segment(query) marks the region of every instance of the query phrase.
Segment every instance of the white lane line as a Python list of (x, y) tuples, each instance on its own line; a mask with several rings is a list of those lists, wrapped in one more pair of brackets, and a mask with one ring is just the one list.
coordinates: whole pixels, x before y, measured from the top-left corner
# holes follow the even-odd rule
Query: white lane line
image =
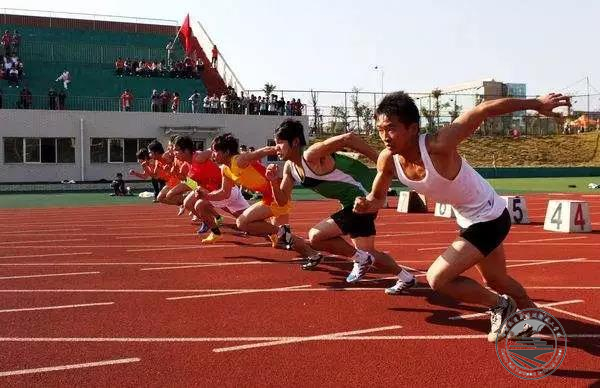
[[(582, 303), (585, 301), (581, 300), (569, 300), (567, 301), (556, 302), (545, 304), (537, 304), (538, 309), (539, 308), (545, 308), (554, 306), (571, 304)], [(449, 320), (458, 320), (465, 319), (476, 318), (488, 315), (488, 314), (489, 313), (486, 312), (482, 313), (478, 313), (456, 316), (450, 317)]]
[(174, 297), (166, 298), (166, 300), (173, 300), (190, 299), (205, 298), (223, 296), (234, 295), (249, 294), (253, 293), (274, 292), (283, 291), (291, 289), (299, 289), (311, 287), (311, 285), (301, 285), (299, 286), (293, 286), (280, 288), (276, 288), (255, 290), (245, 290), (225, 292), (212, 293), (199, 295), (191, 295), (178, 297)]
[[(128, 249), (125, 251), (130, 252), (147, 252), (154, 251), (177, 250), (199, 249), (218, 248), (230, 248), (234, 249), (239, 247), (234, 244), (224, 244), (210, 245), (204, 244), (202, 245), (187, 246), (181, 247), (183, 246), (178, 246), (155, 248), (150, 248)], [(266, 243), (253, 243), (245, 244), (245, 246), (257, 246), (255, 247), (264, 246), (271, 246), (270, 241), (269, 243), (265, 242)]]
[(539, 242), (554, 241), (567, 240), (586, 239), (589, 237), (585, 236), (580, 236), (578, 237), (573, 237), (553, 238), (542, 239), (528, 240), (524, 240), (517, 242), (520, 243), (532, 243)]
[(25, 258), (43, 257), (64, 256), (71, 256), (86, 255), (90, 255), (93, 253), (91, 252), (76, 252), (74, 253), (54, 253), (48, 254), (26, 255), (18, 255), (4, 256), (0, 256), (0, 260), (4, 259)]
[(85, 238), (79, 238), (77, 239), (64, 239), (42, 240), (36, 240), (20, 241), (16, 241), (0, 242), (0, 245), (25, 244), (26, 242), (27, 244), (34, 243), (47, 243), (66, 242), (83, 241), (87, 241), (87, 239)]
[(437, 250), (446, 249), (450, 246), (448, 245), (444, 246), (440, 246), (427, 248), (420, 248), (416, 250), (420, 251)]
[(56, 306), (36, 307), (28, 308), (10, 309), (0, 310), (0, 313), (15, 312), (34, 311), (51, 310), (86, 307), (99, 306), (111, 305), (115, 302), (104, 302), (100, 303), (80, 304), (68, 305)]
[(1, 377), (30, 374), (57, 371), (86, 368), (102, 366), (121, 364), (137, 362), (142, 360), (139, 358), (123, 358), (125, 359), (120, 359), (103, 361), (86, 363), (66, 365), (47, 367), (20, 370), (0, 372), (0, 377)]
[[(354, 291), (361, 292), (365, 291), (374, 292), (383, 292), (384, 288), (380, 287), (331, 288), (326, 288), (306, 288), (290, 289), (286, 288), (274, 289), (0, 289), (0, 294), (3, 293), (168, 293), (173, 293), (177, 294), (186, 293), (217, 293), (240, 292), (250, 291), (255, 292), (343, 292)], [(528, 290), (570, 290), (574, 291), (587, 290), (593, 291), (600, 290), (600, 286), (583, 286), (579, 287), (563, 286), (524, 286)], [(413, 287), (412, 290), (432, 290), (428, 287)]]
[(236, 266), (237, 265), (267, 265), (278, 264), (273, 262), (266, 262), (254, 261), (252, 262), (236, 262), (214, 263), (208, 263), (189, 265), (182, 266), (160, 267), (143, 268), (139, 270), (142, 271), (165, 270), (178, 269), (201, 268), (208, 267)]
[(0, 277), (0, 280), (18, 279), (29, 278), (53, 277), (66, 276), (90, 275), (95, 274), (100, 274), (100, 272), (96, 271), (92, 272), (82, 272), (68, 273), (48, 274), (28, 275), (12, 276)]
[(26, 230), (20, 229), (19, 231), (1, 232), (0, 231), (0, 235), (17, 235), (24, 234), (28, 235), (30, 234), (34, 235), (41, 234), (46, 234), (46, 231), (48, 234), (61, 233), (66, 233), (76, 231), (80, 231), (83, 229), (79, 228), (67, 229), (63, 229), (61, 228), (60, 230), (56, 229), (37, 229)]
[(571, 316), (577, 318), (584, 320), (600, 325), (600, 320), (595, 319), (590, 317), (574, 313), (564, 310), (553, 307), (545, 307), (548, 309)]
[[(45, 343), (62, 342), (71, 343), (75, 342), (90, 343), (184, 343), (207, 342), (256, 342), (296, 340), (303, 340), (307, 337), (295, 336), (289, 336), (285, 337), (117, 337), (115, 338), (103, 337), (0, 337), (0, 343), (4, 342), (23, 343)], [(326, 337), (319, 340), (340, 341), (347, 341), (411, 340), (457, 340), (480, 339), (487, 338), (487, 334), (475, 334), (473, 335), (416, 335), (394, 336), (352, 336)], [(567, 334), (568, 339), (575, 338), (580, 338), (589, 339), (600, 338), (600, 334), (581, 334)]]
[(387, 326), (362, 330), (348, 331), (315, 336), (275, 341), (270, 341), (253, 344), (249, 344), (236, 346), (212, 349), (216, 353), (250, 349), (255, 348), (276, 346), (280, 345), (313, 341), (332, 339), (337, 339), (341, 337), (384, 331), (400, 329), (402, 326), (396, 325), (394, 326)]
[(528, 266), (532, 266), (550, 264), (572, 263), (575, 262), (587, 262), (585, 258), (574, 258), (576, 259), (555, 260), (537, 261), (528, 263), (516, 264), (512, 264), (507, 266), (507, 268), (523, 267)]
[[(115, 239), (120, 240), (137, 239), (150, 237), (159, 238), (185, 237), (195, 237), (199, 236), (195, 233), (180, 233), (178, 234), (143, 234), (131, 236), (116, 236)], [(114, 236), (114, 234), (105, 234), (108, 236)], [(101, 235), (103, 234), (99, 234), (97, 235)]]

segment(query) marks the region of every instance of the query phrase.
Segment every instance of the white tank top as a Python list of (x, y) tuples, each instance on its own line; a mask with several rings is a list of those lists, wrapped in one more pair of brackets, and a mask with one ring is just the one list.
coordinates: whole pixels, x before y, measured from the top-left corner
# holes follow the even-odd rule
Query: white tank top
[(394, 160), (399, 180), (408, 187), (431, 198), (437, 202), (450, 205), (455, 209), (457, 224), (462, 228), (466, 228), (475, 223), (490, 221), (499, 217), (507, 206), (487, 181), (481, 177), (461, 156), (461, 165), (459, 173), (452, 181), (443, 177), (436, 171), (426, 148), (426, 134), (421, 134), (419, 138), (419, 147), (425, 170), (425, 177), (419, 181), (410, 180), (405, 175), (399, 160), (399, 155), (394, 155)]

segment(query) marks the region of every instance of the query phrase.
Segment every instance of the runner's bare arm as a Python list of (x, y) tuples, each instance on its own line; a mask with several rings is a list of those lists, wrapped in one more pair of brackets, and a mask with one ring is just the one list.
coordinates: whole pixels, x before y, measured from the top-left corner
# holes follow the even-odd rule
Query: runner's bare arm
[(267, 168), (266, 177), (270, 181), (274, 198), (279, 206), (285, 206), (290, 201), (294, 184), (294, 181), (289, 170), (289, 162), (286, 162), (283, 170), (283, 176), (280, 180), (278, 170), (278, 166), (274, 164), (270, 164)]
[(212, 153), (212, 151), (210, 150), (206, 150), (204, 151), (196, 151), (193, 156), (195, 161), (199, 163), (202, 163), (210, 159), (211, 159)]
[(484, 102), (469, 111), (462, 114), (450, 124), (439, 131), (431, 144), (436, 150), (454, 151), (459, 143), (471, 136), (475, 131), (483, 122), (486, 118), (523, 110), (535, 110), (546, 116), (553, 117), (560, 116), (552, 110), (561, 106), (570, 106), (570, 97), (554, 93), (550, 94), (533, 99), (526, 99), (504, 98)]
[(222, 176), (222, 181), (221, 188), (212, 192), (208, 192), (204, 189), (199, 186), (196, 191), (198, 197), (206, 199), (210, 201), (221, 201), (226, 199), (231, 196), (231, 190), (234, 184), (232, 180), (223, 173), (223, 166), (221, 166)]
[(304, 158), (308, 161), (317, 161), (326, 156), (341, 150), (348, 148), (360, 153), (376, 163), (379, 154), (365, 141), (358, 135), (354, 133), (346, 133), (346, 134), (335, 136), (320, 142), (313, 144), (304, 151)]
[(393, 154), (385, 148), (379, 155), (377, 163), (377, 174), (373, 182), (372, 189), (370, 193), (365, 197), (357, 197), (354, 206), (354, 212), (359, 213), (374, 213), (384, 206), (387, 198), (387, 193), (391, 185), (393, 179), (395, 175), (393, 161)]
[(276, 148), (272, 146), (267, 146), (254, 151), (241, 154), (237, 157), (237, 163), (240, 168), (244, 168), (254, 161), (258, 161), (268, 156), (277, 154)]

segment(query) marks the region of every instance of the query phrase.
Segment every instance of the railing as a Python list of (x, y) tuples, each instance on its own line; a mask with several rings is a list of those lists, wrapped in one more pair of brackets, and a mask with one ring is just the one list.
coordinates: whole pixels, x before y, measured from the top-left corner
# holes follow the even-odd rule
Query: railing
[[(221, 77), (225, 82), (226, 85), (232, 87), (239, 93), (246, 90), (245, 89), (237, 77), (233, 70), (219, 51), (216, 69)], [(212, 50), (214, 43), (200, 22), (196, 20), (195, 22), (190, 22), (194, 31), (194, 35), (210, 61), (212, 57)], [(212, 64), (209, 63), (204, 66), (209, 66)], [(191, 18), (189, 19), (193, 20), (195, 19)]]

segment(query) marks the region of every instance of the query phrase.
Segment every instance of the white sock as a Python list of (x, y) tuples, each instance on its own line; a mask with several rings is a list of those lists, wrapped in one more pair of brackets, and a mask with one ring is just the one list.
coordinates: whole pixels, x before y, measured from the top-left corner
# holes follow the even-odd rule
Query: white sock
[(398, 273), (398, 278), (402, 281), (406, 283), (411, 282), (413, 279), (414, 281), (414, 276), (410, 273), (404, 269), (403, 268), (399, 274)]
[[(358, 249), (356, 249), (356, 251), (352, 258), (353, 261), (361, 263), (366, 262), (369, 257), (369, 253), (365, 251)], [(372, 255), (373, 264), (375, 260), (373, 256)]]

